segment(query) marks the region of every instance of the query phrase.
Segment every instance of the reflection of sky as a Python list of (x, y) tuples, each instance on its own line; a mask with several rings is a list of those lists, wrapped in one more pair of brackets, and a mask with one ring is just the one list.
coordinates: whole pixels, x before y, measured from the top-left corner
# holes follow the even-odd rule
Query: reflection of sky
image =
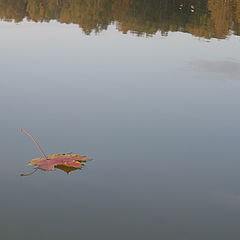
[(240, 62), (236, 62), (231, 60), (216, 61), (198, 60), (194, 62), (191, 63), (197, 68), (198, 68), (204, 72), (208, 75), (216, 79), (216, 80), (235, 79), (239, 80), (240, 76)]
[[(14, 24), (1, 22), (0, 27), (0, 71), (1, 155), (0, 159), (1, 217), (2, 234), (10, 239), (44, 239), (46, 232), (54, 239), (76, 239), (81, 236), (85, 239), (96, 239), (100, 236), (108, 236), (104, 239), (125, 239), (127, 235), (132, 239), (154, 239), (159, 236), (166, 240), (191, 239), (197, 240), (208, 239), (226, 240), (224, 230), (231, 227), (232, 240), (239, 239), (239, 205), (232, 206), (230, 201), (225, 201), (222, 193), (238, 195), (240, 178), (239, 143), (240, 130), (239, 95), (240, 81), (208, 81), (216, 78), (214, 71), (219, 69), (219, 75), (226, 76), (225, 72), (232, 71), (231, 79), (238, 79), (236, 65), (239, 61), (239, 39), (233, 36), (228, 39), (207, 41), (181, 33), (169, 33), (168, 37), (155, 36), (148, 38), (137, 37), (130, 34), (124, 35), (116, 31), (114, 26), (96, 36), (85, 36), (77, 26), (54, 23), (28, 23)], [(40, 144), (47, 153), (72, 152), (86, 155), (93, 159), (80, 174), (74, 172), (69, 177), (58, 171), (48, 174), (40, 171), (29, 178), (19, 178), (18, 174), (23, 170), (27, 172), (30, 168), (25, 166), (31, 159), (40, 156), (30, 140), (16, 131), (21, 127), (28, 130), (39, 140)], [(39, 226), (46, 231), (39, 233)]]
[[(81, 30), (77, 25), (69, 24), (61, 24), (54, 21), (50, 23), (42, 23), (24, 22), (19, 24), (15, 24), (3, 22), (0, 23), (1, 40), (3, 57), (0, 60), (3, 67), (8, 62), (17, 62), (19, 67), (23, 64), (27, 64), (35, 62), (35, 68), (40, 65), (47, 68), (51, 62), (51, 69), (64, 65), (64, 68), (84, 67), (90, 71), (93, 66), (98, 70), (98, 68), (111, 66), (114, 67), (121, 63), (126, 68), (125, 70), (131, 71), (130, 66), (133, 61), (140, 67), (145, 67), (153, 74), (157, 74), (158, 70), (169, 71), (173, 68), (180, 69), (185, 67), (190, 68), (186, 62), (196, 61), (201, 69), (200, 71), (209, 69), (204, 62), (214, 62), (225, 61), (229, 58), (239, 60), (239, 55), (237, 49), (239, 49), (239, 38), (235, 36), (225, 40), (215, 40), (207, 41), (193, 37), (189, 34), (177, 33), (169, 33), (168, 37), (162, 37), (160, 33), (152, 37), (138, 37), (131, 34), (124, 35), (117, 31), (114, 26), (110, 26), (108, 31), (104, 31), (96, 36), (94, 33), (89, 36), (84, 35)], [(210, 64), (214, 69), (217, 65)], [(98, 63), (101, 58), (101, 64)]]

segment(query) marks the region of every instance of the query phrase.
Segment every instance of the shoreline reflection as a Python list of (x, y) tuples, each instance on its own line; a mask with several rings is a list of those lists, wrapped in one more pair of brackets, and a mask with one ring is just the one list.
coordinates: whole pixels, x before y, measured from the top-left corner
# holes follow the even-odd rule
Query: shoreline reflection
[(192, 0), (191, 2), (183, 0), (151, 0), (147, 1), (141, 0), (63, 0), (10, 0), (8, 1), (0, 0), (0, 20), (20, 22), (25, 19), (36, 22), (48, 22), (51, 20), (56, 20), (61, 23), (71, 24), (70, 23), (76, 24), (88, 35), (93, 32), (98, 33), (108, 28), (112, 23), (116, 23), (117, 29), (124, 34), (131, 32), (139, 36), (150, 36), (155, 34), (160, 31), (166, 37), (169, 31), (179, 31), (191, 34), (198, 37), (202, 37), (208, 39), (214, 38), (221, 39), (225, 39), (231, 34), (240, 35), (240, 2), (237, 0), (228, 1), (222, 0)]

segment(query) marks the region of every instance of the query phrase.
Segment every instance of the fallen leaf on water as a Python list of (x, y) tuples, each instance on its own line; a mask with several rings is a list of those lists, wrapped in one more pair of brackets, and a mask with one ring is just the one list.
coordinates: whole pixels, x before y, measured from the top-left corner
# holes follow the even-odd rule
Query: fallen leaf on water
[[(53, 154), (47, 157), (39, 145), (33, 137), (26, 131), (22, 129), (19, 130), (23, 132), (30, 136), (44, 156), (44, 158), (37, 158), (30, 161), (29, 165), (33, 165), (36, 166), (36, 169), (40, 168), (48, 172), (48, 171), (53, 170), (56, 168), (64, 171), (68, 173), (75, 170), (80, 169), (86, 164), (83, 164), (89, 160), (86, 156), (83, 156), (71, 153), (61, 154)], [(21, 174), (21, 176), (26, 176), (30, 174), (23, 175), (25, 174)]]
[(55, 166), (61, 165), (80, 169), (82, 166), (82, 162), (85, 162), (89, 159), (83, 156), (66, 154), (53, 154), (55, 155), (50, 155), (47, 159), (43, 158), (38, 158), (31, 160), (29, 164), (32, 165), (36, 165), (38, 169), (39, 168), (43, 169), (47, 171), (54, 170)]

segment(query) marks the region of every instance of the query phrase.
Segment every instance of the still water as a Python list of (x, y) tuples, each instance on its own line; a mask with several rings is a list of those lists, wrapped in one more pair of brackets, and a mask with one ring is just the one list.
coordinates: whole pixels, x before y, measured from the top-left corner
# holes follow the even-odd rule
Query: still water
[[(149, 239), (180, 240), (238, 240), (240, 233), (240, 110), (240, 74), (239, 1), (172, 1), (89, 1), (89, 5), (84, 1), (53, 0), (49, 1), (0, 1), (0, 54), (0, 114), (1, 118), (0, 133), (0, 190), (0, 238), (14, 240), (72, 239), (141, 240)], [(86, 155), (92, 159), (85, 168), (67, 174), (57, 169), (48, 173), (40, 170), (28, 177), (20, 177), (21, 173), (31, 172), (34, 167), (26, 165), (30, 160), (42, 156), (31, 140), (20, 132), (19, 128), (31, 131), (47, 154), (72, 152)]]

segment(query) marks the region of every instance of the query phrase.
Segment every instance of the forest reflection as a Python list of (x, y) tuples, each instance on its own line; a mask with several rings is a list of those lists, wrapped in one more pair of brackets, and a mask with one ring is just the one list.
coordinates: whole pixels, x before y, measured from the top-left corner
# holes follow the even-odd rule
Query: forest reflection
[(119, 31), (123, 33), (131, 32), (140, 35), (153, 35), (160, 31), (162, 35), (167, 35), (169, 31), (177, 31), (186, 32), (198, 37), (224, 39), (230, 34), (240, 35), (240, 0), (145, 0), (0, 0), (0, 17), (2, 20), (20, 22), (25, 18), (28, 20), (39, 22), (54, 20), (63, 23), (71, 23), (78, 24), (87, 35), (93, 32), (98, 33), (107, 28), (110, 24), (115, 23)]

